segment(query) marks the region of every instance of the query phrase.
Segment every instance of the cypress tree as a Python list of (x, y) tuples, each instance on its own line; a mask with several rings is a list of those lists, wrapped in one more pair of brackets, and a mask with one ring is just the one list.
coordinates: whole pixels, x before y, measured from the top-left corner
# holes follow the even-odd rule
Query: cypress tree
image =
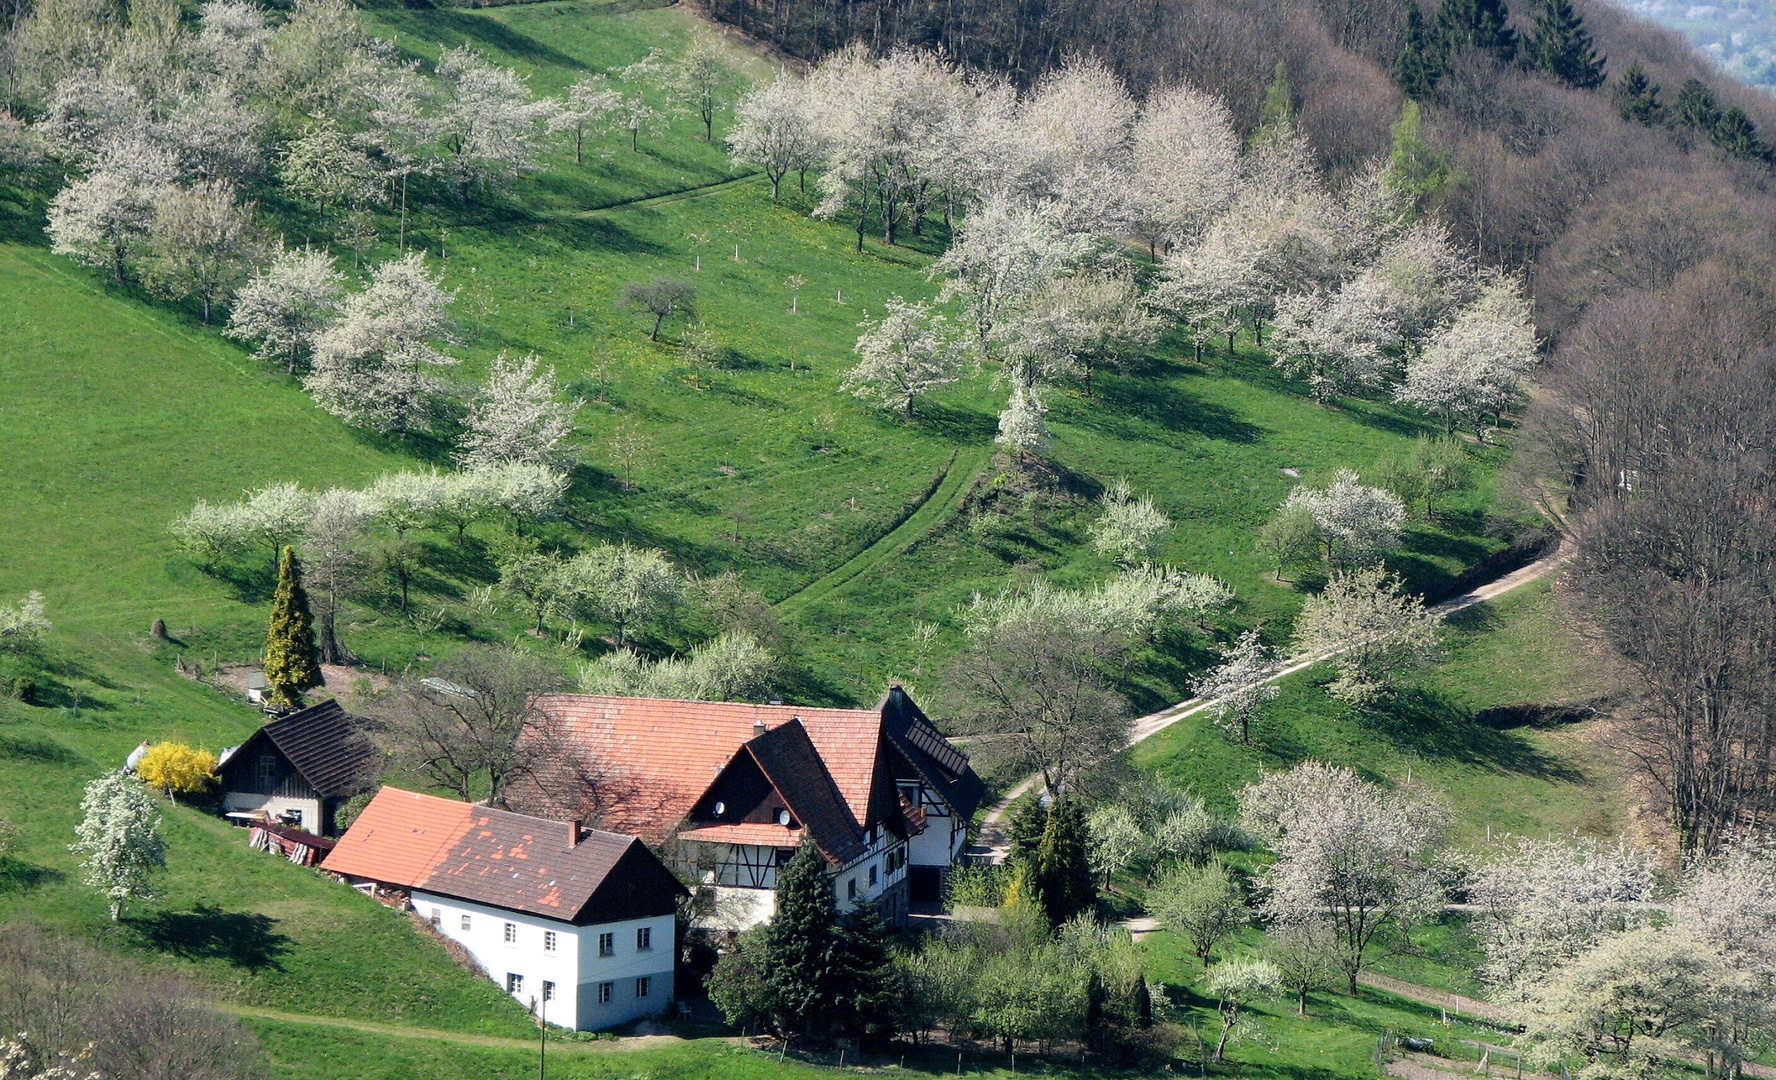
[(779, 870), (776, 891), (776, 910), (767, 934), (767, 984), (779, 1023), (793, 1030), (816, 1035), (824, 1034), (831, 1026), (834, 982), (831, 975), (837, 914), (831, 881), (826, 873), (825, 860), (811, 844), (804, 844), (794, 857)]
[(1647, 77), (1639, 62), (1635, 60), (1617, 82), (1615, 93), (1618, 110), (1623, 119), (1639, 123), (1647, 127), (1657, 126), (1663, 119), (1664, 107), (1659, 98), (1662, 88)]
[(1597, 54), (1589, 34), (1570, 0), (1537, 0), (1537, 8), (1531, 34), (1525, 51), (1527, 66), (1541, 71), (1579, 89), (1593, 89), (1604, 82), (1604, 59)]
[(323, 685), (311, 611), (301, 577), (301, 568), (292, 548), (286, 546), (282, 552), (264, 652), (264, 673), (272, 692), (272, 703), (287, 706), (300, 705), (304, 691)]
[(1428, 26), (1417, 0), (1406, 0), (1406, 22), (1403, 48), (1395, 63), (1393, 73), (1397, 85), (1408, 98), (1418, 100), (1426, 99), (1432, 92), (1443, 73), (1443, 60), (1438, 43)]
[(1091, 871), (1087, 855), (1085, 814), (1082, 807), (1070, 799), (1061, 798), (1050, 811), (1037, 856), (1035, 881), (1044, 911), (1052, 925), (1059, 926), (1076, 915), (1093, 907), (1097, 898), (1096, 877)]

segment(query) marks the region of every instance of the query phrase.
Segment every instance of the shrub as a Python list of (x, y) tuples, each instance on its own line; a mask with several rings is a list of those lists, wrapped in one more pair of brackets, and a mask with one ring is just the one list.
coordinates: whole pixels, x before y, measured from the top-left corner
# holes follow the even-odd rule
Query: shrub
[(37, 690), (36, 680), (31, 675), (20, 675), (13, 680), (11, 692), (13, 698), (24, 704), (33, 704)]
[(137, 767), (137, 773), (144, 782), (160, 789), (170, 798), (176, 799), (179, 794), (196, 794), (205, 791), (214, 780), (217, 760), (214, 754), (182, 743), (164, 742), (153, 746), (145, 753)]

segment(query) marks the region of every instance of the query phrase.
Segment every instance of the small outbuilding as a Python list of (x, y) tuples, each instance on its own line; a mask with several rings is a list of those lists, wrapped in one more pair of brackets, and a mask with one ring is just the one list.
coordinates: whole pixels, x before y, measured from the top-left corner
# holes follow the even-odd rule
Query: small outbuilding
[(374, 750), (357, 725), (336, 701), (324, 701), (267, 722), (220, 763), (219, 774), (224, 797), (223, 811), (235, 817), (249, 813), (269, 822), (286, 824), (322, 836), (336, 835), (334, 816), (339, 806), (354, 796), (373, 789)]
[(665, 1012), (674, 996), (675, 912), (687, 889), (639, 838), (384, 786), (354, 821), (321, 866), (356, 886), (405, 892), (412, 908), (439, 934), (463, 946), (495, 983), (550, 1024), (582, 1030), (598, 1030)]

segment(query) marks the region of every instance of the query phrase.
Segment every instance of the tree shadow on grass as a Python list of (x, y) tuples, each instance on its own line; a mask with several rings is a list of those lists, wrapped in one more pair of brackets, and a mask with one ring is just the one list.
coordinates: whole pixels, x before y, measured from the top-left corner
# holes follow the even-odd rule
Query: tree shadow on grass
[(189, 911), (163, 911), (124, 920), (147, 947), (191, 961), (222, 960), (236, 967), (256, 972), (267, 970), (283, 972), (281, 958), (291, 950), (291, 939), (275, 929), (277, 921), (263, 914), (225, 911), (212, 905), (200, 903)]
[[(0, 759), (22, 761), (46, 765), (73, 766), (87, 763), (84, 758), (54, 739), (44, 736), (17, 736), (0, 734)], [(48, 705), (57, 703), (42, 699), (41, 704)], [(44, 689), (40, 686), (37, 695), (43, 695)]]
[(1397, 690), (1376, 708), (1358, 713), (1365, 727), (1388, 740), (1399, 749), (1411, 751), (1427, 759), (1457, 761), (1552, 782), (1582, 783), (1582, 774), (1547, 754), (1514, 732), (1487, 725), (1437, 691), (1409, 686)]
[(42, 885), (56, 883), (65, 878), (62, 873), (53, 869), (36, 865), (10, 856), (0, 856), (0, 895), (27, 891)]
[(998, 418), (990, 413), (922, 398), (915, 406), (915, 415), (911, 425), (949, 441), (973, 445), (982, 445), (990, 442), (998, 433)]
[(1124, 438), (1142, 438), (1141, 434), (1130, 429), (1128, 420), (1143, 421), (1175, 433), (1195, 434), (1225, 442), (1253, 443), (1266, 434), (1263, 428), (1248, 421), (1235, 411), (1211, 402), (1171, 383), (1106, 376), (1098, 379), (1092, 399), (1098, 406), (1097, 410), (1068, 410), (1082, 414), (1068, 417), (1070, 422)]

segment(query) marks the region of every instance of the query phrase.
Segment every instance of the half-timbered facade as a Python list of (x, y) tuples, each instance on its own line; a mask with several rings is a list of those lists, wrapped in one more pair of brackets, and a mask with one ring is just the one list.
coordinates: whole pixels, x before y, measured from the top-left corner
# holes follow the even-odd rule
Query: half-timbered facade
[(772, 915), (777, 871), (806, 841), (826, 859), (840, 910), (874, 902), (889, 921), (902, 921), (909, 910), (914, 866), (922, 867), (920, 892), (936, 899), (951, 861), (960, 857), (967, 824), (980, 799), (980, 783), (963, 755), (948, 743), (898, 686), (872, 711), (574, 695), (554, 696), (539, 703), (578, 744), (621, 774), (624, 788), (611, 802), (605, 823), (658, 844), (683, 878), (699, 884), (705, 926), (739, 931)]
[(282, 822), (320, 836), (336, 835), (334, 815), (340, 803), (371, 788), (368, 768), (373, 756), (369, 743), (337, 701), (325, 701), (268, 722), (225, 758), (218, 768), (224, 799), (224, 811), (237, 814), (254, 813), (271, 822)]

